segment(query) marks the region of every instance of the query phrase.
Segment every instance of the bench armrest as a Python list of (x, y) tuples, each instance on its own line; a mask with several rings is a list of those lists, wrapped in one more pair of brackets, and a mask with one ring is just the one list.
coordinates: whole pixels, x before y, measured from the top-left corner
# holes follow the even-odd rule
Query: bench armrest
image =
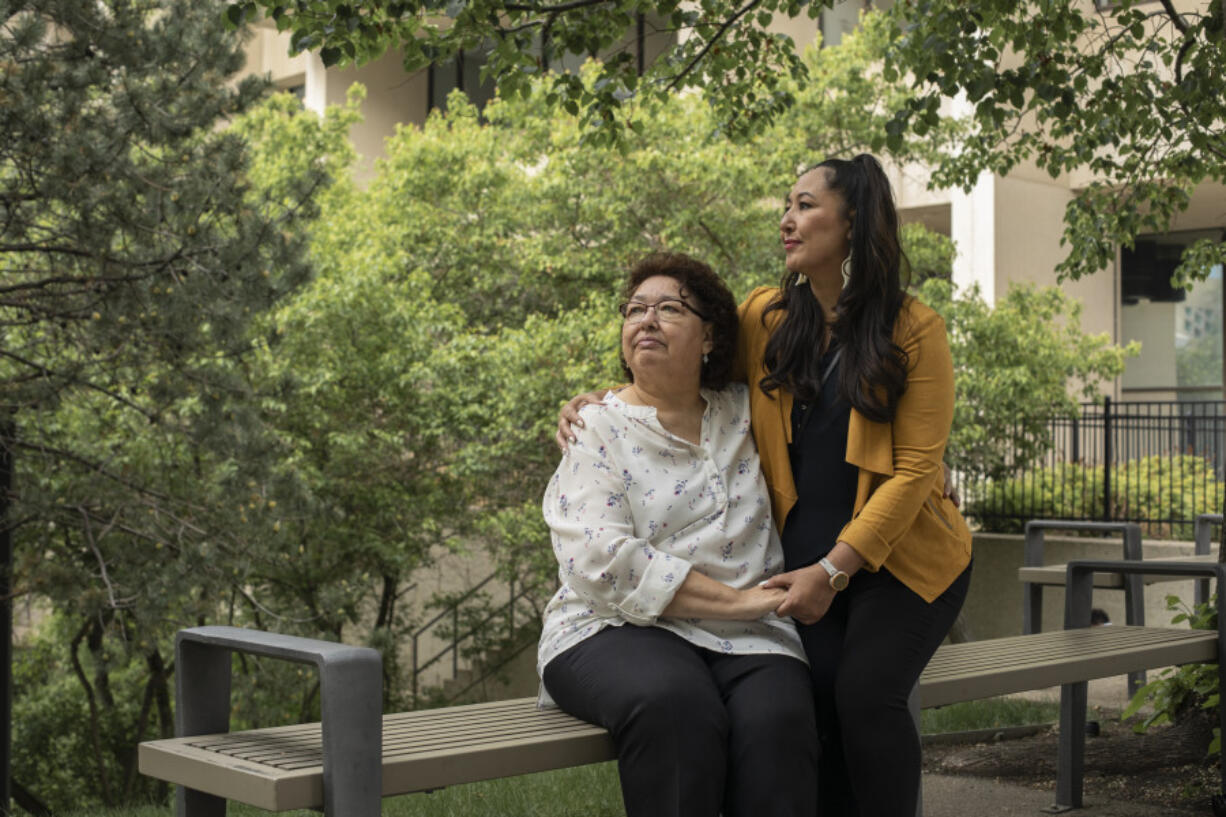
[[(338, 643), (225, 626), (207, 626), (180, 630), (176, 637), (176, 736), (181, 737), (228, 732), (229, 726), (232, 651), (313, 664), (319, 670), (325, 814), (377, 814), (381, 800), (382, 660), (377, 650)], [(347, 803), (355, 811), (338, 812), (337, 803)], [(184, 793), (179, 794), (182, 815)]]
[(1226, 631), (1222, 626), (1226, 621), (1226, 595), (1222, 591), (1226, 577), (1226, 563), (1212, 563), (1176, 562), (1165, 561), (1099, 560), (1084, 559), (1070, 561), (1067, 566), (1065, 622), (1065, 629), (1089, 627), (1092, 598), (1094, 572), (1111, 572), (1123, 575), (1156, 575), (1216, 578), (1218, 593), (1217, 607), (1219, 626), (1219, 650), (1221, 655), (1226, 655), (1222, 648), (1226, 646)]
[(1023, 562), (1025, 566), (1043, 566), (1044, 540), (1043, 530), (1083, 531), (1105, 533), (1117, 532), (1122, 534), (1123, 544), (1123, 558), (1128, 559), (1142, 559), (1142, 539), (1139, 524), (1132, 522), (1102, 522), (1075, 520), (1042, 519), (1028, 521), (1025, 525)]
[(1223, 514), (1201, 514), (1196, 517), (1194, 524), (1194, 540), (1195, 544), (1194, 551), (1197, 555), (1209, 555), (1211, 548), (1211, 533), (1214, 526), (1223, 524)]

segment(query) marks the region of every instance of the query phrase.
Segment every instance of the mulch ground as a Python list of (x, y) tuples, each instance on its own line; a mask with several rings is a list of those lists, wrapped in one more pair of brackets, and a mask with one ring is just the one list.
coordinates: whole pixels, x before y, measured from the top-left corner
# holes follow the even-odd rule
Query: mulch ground
[[(1218, 761), (1205, 759), (1211, 734), (1211, 725), (1205, 717), (1174, 726), (1153, 727), (1145, 734), (1135, 734), (1130, 723), (1121, 723), (1118, 712), (1098, 712), (1099, 735), (1086, 738), (1084, 791), (1087, 797), (1097, 795), (1166, 807), (1186, 808), (1189, 814), (1212, 814), (1210, 798), (1218, 791), (1219, 779)], [(926, 745), (923, 752), (926, 773), (984, 777), (1051, 790), (1056, 782), (1057, 730), (1053, 727), (1032, 736), (984, 743)]]

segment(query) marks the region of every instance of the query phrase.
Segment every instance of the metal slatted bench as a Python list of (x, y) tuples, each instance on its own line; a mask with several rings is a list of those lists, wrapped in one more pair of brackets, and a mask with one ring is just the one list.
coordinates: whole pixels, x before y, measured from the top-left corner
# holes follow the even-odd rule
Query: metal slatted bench
[[(1059, 530), (1122, 534), (1123, 560), (1144, 560), (1140, 526), (1130, 522), (1100, 522), (1045, 519), (1028, 521), (1025, 526), (1023, 564), (1018, 570), (1018, 578), (1023, 584), (1024, 600), (1022, 634), (1038, 633), (1042, 628), (1042, 595), (1044, 586), (1065, 587), (1067, 564), (1044, 565), (1044, 531)], [(1152, 574), (1130, 575), (1108, 572), (1094, 573), (1094, 588), (1124, 591), (1125, 623), (1131, 625), (1145, 625), (1144, 585), (1174, 581), (1188, 577)], [(1196, 517), (1194, 524), (1194, 556), (1167, 557), (1163, 561), (1198, 564), (1209, 564), (1218, 560), (1210, 553), (1212, 528), (1223, 523), (1222, 514), (1201, 514)], [(1128, 674), (1128, 694), (1132, 695), (1147, 681), (1144, 670)], [(1208, 580), (1200, 580), (1195, 583), (1194, 603), (1203, 603), (1208, 597)]]
[[(337, 710), (329, 692), (345, 692), (345, 687), (323, 677), (330, 669), (320, 664), (324, 723), (227, 733), (228, 667), (230, 650), (279, 655), (301, 661), (312, 660), (312, 650), (342, 646), (293, 638), (296, 657), (267, 648), (269, 634), (231, 628), (205, 627), (182, 631), (177, 642), (178, 673), (191, 676), (178, 684), (180, 738), (142, 743), (138, 757), (142, 773), (179, 785), (179, 817), (223, 817), (226, 799), (235, 799), (273, 811), (322, 807), (332, 817), (374, 817), (381, 797), (614, 759), (613, 744), (605, 731), (553, 710), (538, 711), (532, 698), (389, 715), (363, 725), (361, 716)], [(1122, 562), (1072, 562), (1069, 567), (1065, 630), (940, 647), (918, 684), (920, 704), (929, 707), (1061, 685), (1061, 739), (1056, 811), (1080, 807), (1087, 681), (1141, 669), (1216, 660), (1223, 648), (1221, 632), (1135, 626), (1088, 628), (1093, 570), (1146, 571), (1176, 575), (1222, 576), (1226, 566)], [(204, 679), (190, 660), (205, 647), (216, 667), (226, 661), (225, 698), (192, 682)], [(367, 751), (357, 755), (328, 750), (339, 732), (355, 732)], [(201, 728), (200, 710), (213, 709), (212, 728)], [(353, 699), (353, 688), (339, 698)], [(282, 648), (287, 637), (276, 637)]]
[[(1018, 579), (1024, 583), (1025, 603), (1023, 614), (1023, 634), (1041, 631), (1042, 591), (1043, 586), (1065, 586), (1067, 564), (1043, 565), (1044, 530), (1073, 530), (1122, 533), (1123, 558), (1127, 560), (1143, 560), (1140, 528), (1134, 523), (1114, 523), (1053, 520), (1032, 520), (1025, 525), (1024, 565), (1018, 569)], [(1140, 586), (1187, 577), (1143, 574), (1134, 582), (1127, 581), (1120, 573), (1099, 572), (1094, 576), (1095, 588), (1122, 590), (1126, 593), (1125, 605), (1128, 624), (1144, 624), (1144, 601)], [(1222, 514), (1199, 514), (1194, 521), (1194, 554), (1190, 556), (1168, 557), (1161, 560), (1172, 562), (1211, 563), (1219, 559), (1211, 553), (1212, 529), (1223, 524)], [(1202, 603), (1208, 599), (1208, 580), (1196, 581), (1194, 603)]]

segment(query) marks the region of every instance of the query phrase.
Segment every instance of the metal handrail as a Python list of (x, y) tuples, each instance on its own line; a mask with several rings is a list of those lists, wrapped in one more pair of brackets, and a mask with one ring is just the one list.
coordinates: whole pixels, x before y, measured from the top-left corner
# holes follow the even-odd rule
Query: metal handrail
[(498, 576), (497, 571), (488, 576), (468, 591), (458, 599), (453, 602), (451, 606), (441, 612), (427, 623), (423, 625), (411, 635), (415, 638), (423, 634), (435, 624), (450, 613), (454, 607), (458, 607), (474, 595), (483, 587)]
[[(491, 621), (507, 614), (511, 635), (514, 631), (514, 606), (538, 587), (540, 583), (522, 586), (516, 594), (514, 577), (509, 581), (509, 600), (461, 635), (459, 631), (458, 621), (460, 607), (483, 587), (498, 576), (497, 572), (488, 576), (411, 635), (412, 662), (411, 683), (412, 697), (416, 700), (419, 693), (419, 679), (422, 672), (450, 653), (452, 658), (452, 677), (458, 677), (459, 644), (470, 638)], [(451, 643), (422, 663), (419, 659), (419, 638), (430, 628), (449, 615), (453, 622)]]

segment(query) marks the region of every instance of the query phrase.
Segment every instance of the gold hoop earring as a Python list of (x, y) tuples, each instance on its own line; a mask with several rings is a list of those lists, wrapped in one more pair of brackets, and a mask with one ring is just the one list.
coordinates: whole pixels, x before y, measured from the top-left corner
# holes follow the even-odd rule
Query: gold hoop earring
[(852, 256), (851, 251), (841, 264), (841, 271), (843, 282), (843, 289), (848, 286), (852, 273)]

